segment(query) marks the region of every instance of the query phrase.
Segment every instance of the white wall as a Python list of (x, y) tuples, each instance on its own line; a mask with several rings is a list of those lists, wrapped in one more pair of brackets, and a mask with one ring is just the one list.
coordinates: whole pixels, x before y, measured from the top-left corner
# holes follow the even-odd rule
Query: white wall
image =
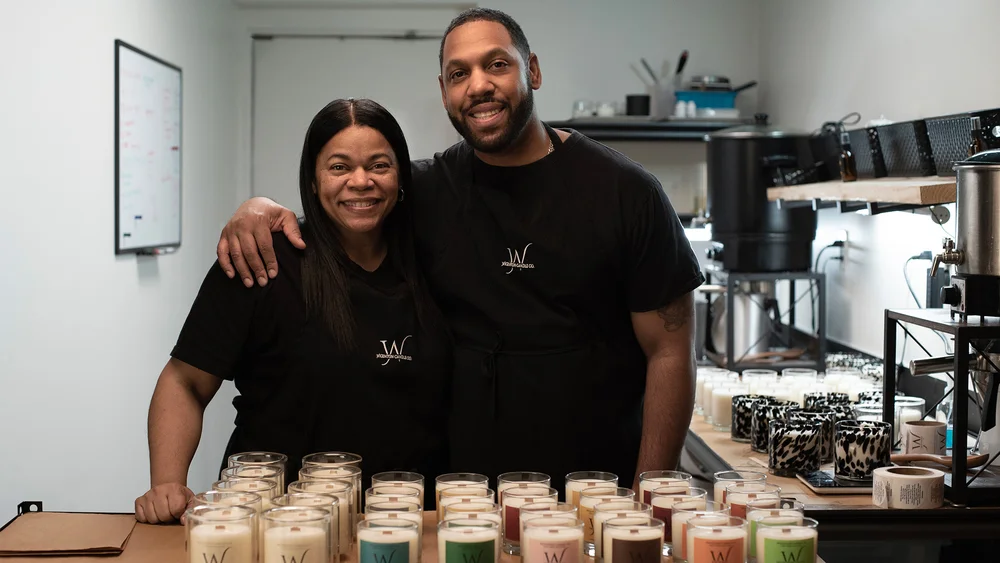
[[(736, 84), (758, 78), (758, 24), (756, 14), (761, 0), (733, 2), (726, 0), (632, 0), (628, 2), (608, 2), (604, 0), (498, 0), (479, 4), (508, 12), (523, 28), (533, 51), (538, 54), (543, 75), (543, 87), (534, 95), (539, 114), (545, 120), (569, 119), (574, 99), (623, 100), (627, 94), (644, 92), (644, 86), (628, 67), (644, 56), (657, 71), (665, 59), (674, 67), (682, 49), (691, 51), (685, 74), (711, 73), (728, 75)], [(414, 30), (424, 33), (441, 33), (456, 14), (470, 2), (424, 2), (417, 0), (392, 4), (392, 9), (362, 8), (336, 1), (298, 2), (283, 0), (238, 0), (240, 25), (247, 42), (251, 33), (363, 33)], [(647, 167), (658, 177), (679, 212), (693, 212), (696, 193), (704, 193), (704, 145), (697, 143), (610, 143), (614, 147)], [(404, 87), (438, 89), (436, 77), (402, 66), (391, 68)], [(757, 103), (757, 91), (752, 89), (739, 95), (738, 102), (745, 115), (754, 113)], [(240, 127), (249, 131), (251, 118), (249, 99), (240, 99)], [(239, 65), (240, 80), (249, 90), (251, 66), (248, 51)], [(249, 169), (250, 146), (241, 147), (240, 169)], [(240, 176), (241, 184), (248, 187), (251, 179)], [(420, 133), (407, 131), (411, 137)]]
[[(238, 202), (234, 181), (237, 125), (233, 101), (237, 93), (234, 72), (236, 43), (230, 22), (235, 9), (225, 2), (198, 0), (58, 0), (22, 2), (3, 0), (0, 5), (5, 25), (0, 42), (0, 190), (4, 211), (0, 226), (0, 259), (5, 273), (0, 277), (0, 310), (0, 524), (14, 516), (16, 502), (42, 499), (47, 510), (132, 511), (133, 499), (149, 488), (145, 420), (150, 394), (205, 273), (213, 261), (218, 232)], [(184, 72), (183, 245), (177, 254), (155, 258), (114, 257), (114, 170), (113, 159), (114, 41), (117, 37), (181, 66)], [(191, 487), (205, 490), (216, 472), (233, 422), (232, 389), (227, 383), (207, 413), (205, 435), (191, 471)]]
[[(1000, 4), (992, 0), (964, 0), (944, 5), (933, 0), (825, 1), (765, 0), (760, 16), (762, 105), (780, 125), (810, 130), (855, 110), (866, 120), (883, 115), (896, 121), (999, 106), (996, 95), (1000, 88), (1000, 75), (990, 70), (977, 48), (982, 23), (1000, 19)], [(847, 264), (830, 266), (829, 336), (867, 352), (882, 356), (883, 309), (914, 307), (901, 275), (905, 259), (922, 251), (939, 249), (944, 232), (925, 217), (900, 212), (868, 217), (828, 210), (820, 212), (816, 249), (830, 242), (836, 229), (848, 229), (850, 240)], [(918, 296), (924, 296), (924, 266), (911, 266)], [(954, 220), (944, 227), (953, 234)], [(920, 339), (933, 344), (934, 337)]]

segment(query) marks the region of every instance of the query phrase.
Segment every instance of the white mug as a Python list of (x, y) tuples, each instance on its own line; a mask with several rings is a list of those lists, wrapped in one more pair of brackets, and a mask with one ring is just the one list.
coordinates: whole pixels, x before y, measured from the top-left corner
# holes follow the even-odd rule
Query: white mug
[(947, 428), (946, 423), (937, 421), (908, 421), (903, 424), (904, 454), (923, 454), (944, 455), (946, 451), (946, 442)]

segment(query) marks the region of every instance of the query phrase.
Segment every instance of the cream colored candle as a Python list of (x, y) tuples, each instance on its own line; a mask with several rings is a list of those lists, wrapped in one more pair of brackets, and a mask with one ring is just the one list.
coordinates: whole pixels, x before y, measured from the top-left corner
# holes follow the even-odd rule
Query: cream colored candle
[(263, 563), (289, 563), (293, 560), (297, 562), (302, 562), (329, 559), (327, 530), (308, 526), (278, 526), (267, 529), (264, 533), (264, 554)]
[(713, 423), (712, 410), (712, 406), (713, 390), (717, 384), (721, 386), (722, 382), (714, 381), (709, 381), (704, 384), (702, 396), (703, 404), (705, 405), (704, 410), (704, 421), (708, 423)]
[(446, 522), (454, 520), (470, 520), (474, 521), (478, 520), (496, 523), (498, 531), (502, 525), (502, 518), (498, 509), (494, 512), (475, 512), (466, 514), (449, 510), (446, 510), (443, 521)]
[(437, 535), (438, 547), (438, 563), (487, 563), (491, 561), (490, 556), (494, 563), (499, 563), (500, 557), (500, 536), (499, 527), (495, 524), (472, 520), (447, 520), (439, 526)]
[(718, 472), (714, 474), (715, 481), (713, 489), (713, 501), (726, 504), (726, 487), (734, 483), (753, 482), (758, 482), (762, 483), (766, 482), (766, 474), (755, 471), (733, 470)]
[[(305, 506), (324, 509), (330, 514), (330, 533), (329, 537), (331, 552), (337, 554), (342, 553), (340, 537), (341, 532), (340, 519), (340, 500), (331, 495), (316, 493), (292, 493), (274, 498), (274, 506)], [(344, 548), (343, 553), (350, 552)]]
[(765, 563), (793, 561), (799, 563), (813, 563), (817, 562), (818, 534), (815, 528), (800, 526), (759, 526), (757, 532), (756, 551), (757, 563)]
[(774, 485), (763, 483), (745, 483), (735, 487), (731, 486), (727, 488), (726, 499), (726, 504), (729, 506), (731, 515), (735, 517), (746, 518), (747, 503), (755, 499), (772, 498), (780, 498), (780, 488)]
[(548, 487), (532, 487), (510, 487), (503, 499), (502, 508), (502, 534), (505, 550), (510, 552), (511, 548), (519, 545), (520, 537), (520, 508), (527, 504), (540, 504), (554, 507), (557, 503), (557, 491)]
[(535, 472), (508, 472), (500, 475), (497, 480), (497, 503), (503, 505), (503, 493), (510, 488), (522, 487), (550, 487), (551, 479), (547, 474)]
[(575, 520), (568, 520), (568, 522), (576, 522), (578, 525), (555, 525), (555, 522), (567, 522), (567, 519), (542, 517), (534, 519), (526, 523), (521, 546), (521, 563), (584, 563), (584, 535), (581, 523)]
[(276, 481), (261, 479), (239, 478), (226, 481), (220, 481), (213, 484), (213, 489), (222, 491), (229, 490), (254, 493), (261, 497), (262, 512), (273, 507), (272, 499), (276, 496), (277, 486)]
[(349, 554), (353, 539), (353, 504), (354, 498), (352, 484), (339, 481), (328, 481), (316, 480), (314, 481), (299, 481), (289, 485), (290, 492), (305, 492), (329, 495), (338, 499), (339, 541), (339, 553), (344, 554)]
[(384, 561), (394, 563), (420, 563), (420, 539), (415, 525), (411, 522), (389, 525), (389, 520), (378, 520), (370, 522), (366, 520), (359, 525), (358, 532), (358, 562)]
[(689, 474), (684, 472), (662, 470), (664, 471), (652, 471), (644, 472), (639, 475), (639, 497), (643, 503), (649, 504), (651, 497), (650, 492), (656, 488), (675, 484), (687, 486), (693, 477)]
[(663, 523), (651, 520), (661, 525), (659, 527), (639, 526), (618, 527), (613, 524), (619, 522), (651, 522), (647, 519), (636, 519), (613, 519), (608, 521), (612, 524), (603, 527), (604, 563), (660, 563), (663, 547)]
[(437, 507), (438, 516), (438, 520), (442, 520), (445, 508), (453, 504), (464, 502), (463, 499), (471, 499), (477, 501), (484, 501), (495, 502), (495, 492), (491, 489), (485, 488), (475, 485), (473, 486), (468, 486), (450, 487), (442, 489)]
[[(452, 473), (438, 476), (435, 480), (435, 506), (439, 505), (440, 497), (440, 493), (442, 489), (455, 486), (466, 487), (473, 486), (488, 489), (489, 478), (484, 475), (472, 473)], [(439, 519), (441, 514), (439, 510)]]
[(728, 431), (732, 422), (732, 398), (739, 394), (744, 394), (744, 390), (739, 388), (730, 387), (718, 388), (713, 392), (712, 407), (713, 427), (718, 430), (723, 431)]
[(370, 521), (386, 519), (390, 520), (394, 519), (411, 521), (417, 524), (417, 532), (422, 537), (423, 533), (423, 529), (422, 525), (423, 519), (421, 512), (407, 512), (403, 511), (393, 512), (372, 512), (370, 511), (365, 513), (365, 520)]
[(525, 522), (534, 518), (549, 517), (562, 518), (572, 520), (576, 520), (578, 516), (578, 509), (569, 503), (559, 502), (554, 505), (548, 504), (528, 504), (521, 507), (520, 516), (520, 533), (523, 537), (523, 532), (525, 528)]
[[(604, 557), (603, 550), (603, 526), (606, 521), (617, 518), (652, 518), (652, 510), (650, 506), (642, 503), (628, 502), (613, 502), (602, 503), (596, 506), (593, 517), (594, 523), (594, 535), (595, 559), (600, 560)], [(638, 510), (633, 509), (637, 507), (645, 507)]]
[(594, 542), (594, 528), (593, 517), (596, 506), (603, 502), (629, 500), (634, 499), (634, 492), (628, 489), (602, 486), (586, 489), (581, 493), (579, 511), (580, 519), (584, 524), (584, 535), (585, 551), (589, 556), (593, 556)]
[(254, 562), (253, 553), (253, 534), (250, 526), (243, 524), (234, 524), (220, 523), (198, 525), (191, 528), (187, 545), (190, 563), (218, 562), (233, 563), (250, 563)]
[(453, 503), (443, 508), (443, 521), (458, 519), (477, 518), (485, 518), (491, 521), (495, 521), (499, 528), (502, 524), (501, 507), (495, 503), (487, 501), (489, 499), (466, 498), (462, 498), (457, 502)]
[[(730, 519), (727, 512), (707, 512), (708, 503), (700, 499), (691, 501), (684, 501), (676, 503), (672, 512), (671, 523), (672, 544), (674, 560), (682, 560), (686, 558), (687, 533), (687, 522), (693, 518), (716, 518), (713, 520), (704, 520), (705, 523), (714, 524), (725, 524)], [(686, 510), (695, 510), (690, 512)]]
[(571, 504), (579, 508), (579, 498), (580, 494), (584, 489), (601, 486), (609, 486), (613, 487), (617, 486), (618, 478), (616, 475), (609, 473), (588, 471), (586, 472), (577, 472), (571, 473), (566, 476), (564, 488), (564, 501)]
[[(672, 495), (654, 494), (651, 503), (653, 517), (668, 522), (672, 522), (673, 509), (676, 504), (680, 503), (693, 502), (698, 510), (704, 510), (706, 502), (707, 493), (704, 489), (691, 488), (688, 493)], [(672, 526), (664, 528), (664, 541), (669, 544), (673, 543), (673, 539)]]
[(371, 480), (373, 489), (383, 486), (407, 486), (414, 487), (420, 490), (422, 499), (425, 490), (424, 477), (418, 473), (412, 472), (384, 472), (373, 475)]
[(722, 561), (739, 563), (746, 561), (747, 551), (747, 531), (741, 527), (728, 527), (702, 528), (692, 527), (687, 530), (686, 558), (688, 563), (717, 563)]
[(303, 466), (299, 473), (300, 481), (328, 480), (349, 481), (351, 485), (350, 498), (346, 499), (351, 518), (349, 526), (353, 540), (356, 523), (360, 520), (363, 494), (361, 474), (361, 469), (356, 465), (322, 465), (315, 464)]
[(276, 496), (284, 495), (286, 481), (283, 467), (268, 465), (240, 465), (226, 468), (222, 471), (221, 476), (222, 480), (229, 480), (235, 478), (244, 478), (274, 480), (277, 484)]

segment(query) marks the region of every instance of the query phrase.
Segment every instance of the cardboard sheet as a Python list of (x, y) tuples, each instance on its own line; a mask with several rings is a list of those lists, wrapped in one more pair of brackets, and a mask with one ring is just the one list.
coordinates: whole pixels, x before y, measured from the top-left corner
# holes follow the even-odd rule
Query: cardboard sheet
[(136, 524), (134, 516), (125, 514), (101, 514), (38, 512), (30, 512), (19, 517), (0, 533), (0, 557), (27, 555), (32, 556), (51, 555), (116, 555), (122, 552)]

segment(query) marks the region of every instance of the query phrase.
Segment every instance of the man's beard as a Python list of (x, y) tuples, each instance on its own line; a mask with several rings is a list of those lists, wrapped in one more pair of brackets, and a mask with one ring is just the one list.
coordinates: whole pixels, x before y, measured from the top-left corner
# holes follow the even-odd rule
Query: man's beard
[[(477, 137), (463, 119), (465, 115), (461, 114), (457, 117), (450, 111), (446, 112), (454, 127), (464, 139), (470, 145), (476, 150), (483, 153), (495, 153), (505, 151), (521, 135), (530, 120), (533, 113), (533, 93), (530, 88), (519, 104), (505, 106), (509, 113), (506, 124), (499, 134), (488, 140)], [(497, 101), (490, 98), (476, 101), (472, 106), (482, 103)]]

